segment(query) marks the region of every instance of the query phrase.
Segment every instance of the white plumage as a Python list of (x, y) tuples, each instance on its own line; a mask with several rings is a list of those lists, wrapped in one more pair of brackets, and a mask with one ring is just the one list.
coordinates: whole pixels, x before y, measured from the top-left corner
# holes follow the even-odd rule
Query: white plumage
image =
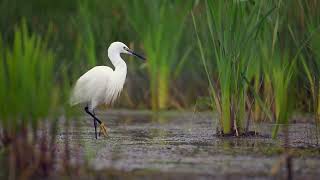
[(71, 98), (71, 105), (82, 103), (88, 104), (91, 110), (95, 109), (97, 105), (104, 104), (112, 104), (116, 99), (119, 95), (122, 90), (125, 80), (127, 71), (126, 66), (119, 68), (116, 67), (114, 70), (109, 67), (105, 66), (96, 66), (87, 72), (79, 78), (74, 88)]
[(145, 58), (137, 54), (128, 48), (124, 43), (118, 42), (113, 42), (108, 49), (108, 56), (112, 63), (115, 69), (113, 69), (107, 66), (97, 66), (91, 69), (80, 77), (77, 81), (75, 86), (71, 95), (70, 102), (71, 105), (81, 104), (85, 104), (86, 106), (85, 110), (89, 115), (93, 117), (95, 129), (96, 139), (97, 137), (96, 126), (96, 122), (100, 123), (100, 128), (102, 128), (102, 132), (106, 135), (106, 128), (104, 124), (94, 115), (94, 110), (98, 105), (103, 104), (112, 104), (117, 98), (120, 94), (123, 88), (125, 82), (127, 71), (127, 67), (125, 61), (121, 58), (120, 54), (123, 53), (133, 55), (142, 59), (145, 60)]
[(71, 105), (75, 105), (81, 103), (88, 104), (90, 109), (93, 110), (97, 106), (101, 104), (112, 104), (120, 94), (123, 88), (127, 72), (127, 68), (126, 64), (122, 58), (120, 57), (120, 53), (132, 54), (125, 49), (129, 49), (126, 45), (120, 42), (114, 42), (109, 46), (108, 51), (108, 56), (114, 66), (114, 70), (107, 66), (97, 66), (91, 69), (80, 77), (77, 81), (72, 94), (70, 101)]

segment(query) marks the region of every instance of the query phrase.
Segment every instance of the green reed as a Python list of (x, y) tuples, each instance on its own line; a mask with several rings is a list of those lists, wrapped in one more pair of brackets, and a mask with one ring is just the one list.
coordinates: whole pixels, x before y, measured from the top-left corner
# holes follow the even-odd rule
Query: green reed
[(88, 1), (81, 1), (78, 8), (79, 20), (82, 23), (78, 26), (83, 28), (83, 30), (80, 37), (81, 38), (83, 39), (83, 48), (85, 52), (86, 58), (86, 62), (90, 68), (96, 65), (96, 46), (95, 38), (93, 33), (92, 26), (90, 19), (92, 15), (91, 16), (92, 11), (89, 10), (88, 5)]
[(196, 32), (202, 61), (206, 71), (212, 97), (212, 102), (217, 109), (219, 114), (221, 125), (223, 135), (224, 134), (236, 133), (237, 135), (244, 130), (243, 125), (243, 121), (246, 116), (246, 110), (245, 110), (248, 99), (247, 95), (248, 87), (243, 78), (250, 75), (250, 66), (253, 62), (256, 42), (255, 42), (257, 34), (265, 19), (272, 11), (272, 9), (265, 12), (262, 11), (261, 7), (264, 3), (258, 3), (252, 6), (249, 2), (233, 1), (218, 1), (214, 2), (210, 1), (206, 1), (207, 27), (210, 33), (209, 34), (205, 34), (203, 38), (210, 38), (211, 42), (209, 46), (212, 49), (213, 53), (212, 61), (215, 61), (216, 69), (218, 78), (217, 81), (213, 81), (207, 66), (207, 59), (204, 53), (204, 46), (200, 38), (195, 20), (194, 18), (194, 24)]
[[(265, 78), (269, 80), (271, 86), (268, 90), (271, 95), (271, 103), (270, 105), (274, 115), (275, 125), (272, 132), (272, 137), (276, 139), (280, 125), (288, 125), (291, 114), (297, 102), (294, 93), (295, 93), (294, 89), (297, 76), (299, 70), (296, 65), (302, 49), (305, 45), (305, 43), (298, 44), (293, 35), (291, 26), (295, 24), (289, 22), (292, 20), (283, 15), (289, 12), (294, 5), (287, 7), (286, 1), (278, 1), (276, 14), (273, 21), (270, 22), (269, 31), (268, 29), (270, 35), (272, 31), (272, 38), (268, 37), (269, 35), (265, 36), (263, 45), (260, 47), (264, 47), (264, 72)], [(282, 32), (283, 36), (279, 36)], [(295, 46), (291, 45), (297, 43)]]
[(54, 59), (54, 55), (51, 51), (47, 50), (47, 43), (37, 35), (29, 33), (25, 20), (20, 27), (16, 27), (12, 47), (2, 41), (2, 46), (0, 54), (1, 62), (0, 71), (1, 75), (0, 96), (2, 104), (1, 105), (0, 119), (5, 131), (14, 131), (19, 129), (25, 125), (30, 124), (36, 125), (39, 120), (44, 120), (54, 113), (55, 113), (58, 97), (58, 87), (55, 82)]
[(184, 53), (188, 51), (188, 47), (184, 46), (182, 53), (179, 53), (180, 42), (183, 34), (183, 30), (185, 27), (185, 18), (192, 5), (192, 1), (180, 1), (182, 0), (172, 1), (167, 0), (161, 1), (150, 1), (146, 0), (144, 1), (129, 1), (125, 3), (129, 21), (142, 42), (147, 58), (147, 64), (150, 82), (151, 98), (151, 105), (153, 110), (164, 109), (169, 106), (170, 96), (170, 85), (173, 73)]
[(276, 123), (272, 133), (272, 137), (275, 138), (277, 135), (280, 124), (287, 124), (293, 107), (292, 95), (292, 91), (290, 91), (293, 86), (293, 79), (295, 72), (295, 61), (292, 62), (292, 60), (287, 52), (282, 52), (280, 53), (275, 53), (269, 60), (273, 64), (269, 67), (269, 71), (267, 73), (270, 78), (273, 89), (274, 97), (274, 109)]
[[(308, 81), (309, 87), (311, 93), (313, 110), (315, 121), (318, 125), (320, 122), (320, 13), (317, 9), (320, 7), (320, 3), (316, 1), (309, 1), (307, 2), (299, 2), (299, 6), (306, 20), (305, 21), (306, 30), (303, 43), (305, 43), (305, 49), (304, 53), (300, 55), (302, 66), (306, 76), (306, 80)], [(295, 40), (298, 45), (299, 42), (295, 37), (298, 37), (295, 35), (293, 35)]]
[[(61, 114), (68, 116), (72, 113), (67, 103), (68, 95), (70, 91), (70, 78), (64, 66), (57, 66), (57, 60), (55, 55), (48, 46), (49, 34), (44, 38), (34, 33), (30, 33), (28, 29), (27, 22), (24, 20), (15, 28), (12, 43), (4, 42), (2, 36), (0, 36), (0, 60), (1, 64), (0, 69), (0, 99), (2, 103), (0, 107), (0, 124), (3, 129), (0, 134), (2, 147), (1, 145), (2, 154), (1, 159), (2, 163), (7, 165), (1, 167), (3, 175), (9, 177), (9, 179), (27, 179), (35, 175), (46, 176), (50, 174), (56, 165), (56, 153), (55, 149), (56, 145), (56, 136), (58, 125), (58, 120)], [(52, 32), (52, 26), (48, 26), (48, 32)], [(44, 127), (46, 127), (45, 131), (40, 130)], [(70, 150), (66, 147), (66, 151)]]

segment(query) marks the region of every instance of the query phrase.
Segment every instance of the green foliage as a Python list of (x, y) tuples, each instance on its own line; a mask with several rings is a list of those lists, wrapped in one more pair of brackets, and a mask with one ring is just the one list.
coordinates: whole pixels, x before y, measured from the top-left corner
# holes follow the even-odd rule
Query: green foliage
[(29, 33), (25, 21), (24, 20), (20, 26), (15, 28), (13, 47), (6, 47), (3, 41), (0, 54), (1, 64), (0, 75), (1, 82), (0, 86), (1, 100), (0, 116), (1, 124), (9, 131), (19, 129), (25, 125), (30, 124), (36, 125), (39, 120), (44, 120), (55, 114), (58, 101), (58, 87), (55, 82), (54, 59), (54, 55), (51, 51), (47, 50), (47, 43), (37, 35)]
[(268, 76), (270, 77), (272, 84), (274, 96), (275, 118), (276, 122), (275, 126), (273, 130), (272, 137), (275, 138), (277, 134), (280, 124), (288, 124), (289, 117), (292, 111), (292, 96), (290, 91), (293, 83), (292, 80), (294, 76), (295, 69), (294, 68), (295, 63), (290, 60), (288, 53), (279, 54), (281, 53), (277, 53), (269, 59), (272, 64), (269, 69)]
[(92, 29), (91, 20), (90, 22), (91, 15), (91, 11), (89, 11), (88, 6), (88, 1), (81, 1), (81, 3), (79, 3), (79, 19), (81, 19), (83, 20), (79, 22), (84, 22), (80, 25), (83, 27), (83, 35), (79, 37), (83, 37), (84, 38), (83, 42), (86, 42), (83, 44), (87, 61), (86, 62), (88, 63), (89, 67), (94, 67), (96, 64), (97, 59), (96, 56), (96, 49), (95, 45), (96, 45), (95, 41), (96, 39), (94, 36)]
[[(306, 76), (305, 80), (308, 82), (311, 95), (312, 99), (313, 109), (316, 124), (320, 124), (320, 12), (315, 9), (320, 2), (314, 2), (310, 2), (310, 4), (306, 3), (307, 4), (299, 3), (299, 7), (301, 8), (304, 13), (304, 16), (306, 16), (306, 27), (307, 31), (305, 33), (305, 38), (302, 44), (307, 44), (302, 48), (306, 49), (304, 53), (300, 55), (302, 66)], [(297, 37), (298, 32), (292, 32), (297, 45), (297, 47), (299, 43)]]
[[(130, 105), (123, 103), (121, 107), (146, 107), (151, 106), (154, 110), (163, 109), (173, 106), (180, 108), (179, 104), (185, 104), (185, 107), (193, 107), (195, 100), (204, 101), (210, 99), (210, 107), (215, 108), (219, 115), (220, 129), (223, 133), (240, 135), (247, 130), (244, 122), (252, 119), (259, 121), (267, 118), (275, 124), (271, 137), (276, 138), (281, 125), (288, 125), (293, 110), (306, 112), (313, 111), (316, 122), (320, 122), (320, 5), (318, 0), (264, 0), (199, 1), (185, 0), (139, 0), (108, 1), (100, 0), (43, 1), (1, 0), (0, 5), (0, 86), (0, 124), (3, 129), (0, 134), (3, 147), (1, 158), (7, 160), (18, 151), (17, 161), (11, 161), (7, 169), (16, 168), (25, 163), (27, 167), (33, 168), (33, 172), (45, 167), (43, 162), (50, 163), (54, 161), (48, 161), (54, 152), (55, 141), (58, 121), (52, 121), (50, 137), (45, 133), (37, 138), (38, 125), (49, 120), (56, 120), (61, 114), (70, 120), (74, 113), (68, 102), (72, 86), (77, 78), (93, 66), (108, 64), (106, 49), (112, 41), (121, 41), (146, 53), (148, 74), (134, 61), (128, 61), (128, 82), (124, 93), (132, 93), (126, 96)], [(35, 146), (46, 144), (46, 138), (50, 144), (41, 154)], [(30, 138), (28, 128), (33, 127), (32, 132), (35, 136)], [(15, 174), (23, 174), (23, 168)], [(18, 149), (28, 149), (21, 153)], [(190, 13), (193, 12), (191, 23)], [(301, 103), (303, 107), (297, 107)]]
[[(263, 3), (252, 5), (249, 2), (233, 1), (224, 2), (226, 1), (206, 1), (206, 5), (207, 23), (210, 33), (204, 35), (204, 38), (211, 38), (211, 45), (213, 52), (212, 58), (215, 62), (216, 67), (215, 69), (211, 67), (211, 71), (213, 70), (217, 71), (218, 80), (215, 82), (212, 81), (211, 77), (204, 53), (203, 46), (198, 35), (198, 42), (201, 54), (201, 58), (204, 64), (210, 86), (211, 92), (209, 93), (213, 95), (212, 100), (215, 104), (220, 115), (220, 119), (223, 133), (226, 134), (242, 131), (243, 120), (246, 116), (245, 112), (247, 97), (246, 93), (248, 88), (246, 84), (243, 80), (243, 74), (246, 76), (250, 74), (250, 70), (259, 70), (257, 69), (251, 69), (250, 65), (253, 63), (254, 51), (256, 43), (255, 40), (259, 30), (264, 20), (270, 13), (272, 9), (266, 12), (261, 12), (261, 7)], [(194, 22), (195, 27), (197, 32), (197, 24)], [(228, 17), (224, 15), (228, 13)]]
[[(172, 1), (168, 0), (160, 1), (105, 1), (101, 0), (45, 1), (33, 0), (26, 2), (19, 0), (4, 0), (0, 2), (1, 57), (0, 78), (1, 82), (0, 97), (8, 105), (1, 107), (1, 121), (11, 122), (10, 118), (18, 119), (14, 123), (23, 117), (30, 119), (40, 119), (46, 115), (56, 115), (56, 108), (48, 108), (58, 104), (69, 114), (67, 101), (59, 101), (59, 98), (68, 99), (71, 87), (76, 79), (92, 66), (108, 64), (106, 53), (107, 46), (113, 41), (122, 41), (146, 53), (148, 73), (140, 69), (139, 62), (129, 60), (128, 81), (124, 94), (128, 101), (122, 101), (121, 107), (136, 107), (160, 109), (182, 104), (186, 107), (191, 107), (199, 96), (209, 96), (211, 100), (211, 106), (216, 108), (220, 115), (221, 127), (224, 132), (244, 131), (243, 121), (252, 118), (256, 121), (263, 120), (267, 118), (278, 123), (287, 123), (290, 114), (281, 115), (285, 110), (295, 108), (299, 111), (314, 111), (316, 119), (320, 120), (319, 49), (320, 4), (317, 0), (303, 1), (299, 0), (235, 1)], [(15, 96), (9, 88), (20, 89), (27, 93), (33, 90), (42, 97), (36, 81), (22, 81), (18, 78), (29, 78), (15, 73), (19, 68), (24, 72), (34, 72), (41, 64), (31, 66), (26, 63), (11, 63), (22, 57), (39, 61), (32, 57), (46, 56), (42, 59), (55, 59), (42, 62), (48, 64), (40, 66), (52, 66), (42, 73), (54, 71), (53, 83), (49, 86), (40, 86), (46, 91), (51, 91), (54, 96), (50, 106), (51, 100), (35, 100), (29, 96), (30, 100), (22, 93)], [(23, 16), (26, 20), (23, 25), (28, 27), (28, 43), (23, 41), (25, 30), (21, 28), (14, 33)], [(194, 30), (189, 13), (191, 9), (194, 14), (195, 27), (198, 38), (193, 37)], [(22, 104), (15, 102), (21, 100), (34, 108), (24, 109)], [(301, 87), (294, 84), (296, 79), (302, 83)], [(47, 54), (34, 55), (40, 51), (47, 51)], [(47, 104), (44, 106), (32, 106), (41, 103)], [(197, 49), (197, 44), (200, 50), (200, 61)], [(293, 61), (298, 61), (296, 68)], [(39, 36), (46, 37), (40, 41)], [(290, 98), (298, 95), (297, 99)], [(289, 72), (293, 76), (286, 76)], [(149, 103), (149, 94), (152, 98)], [(209, 95), (207, 90), (209, 82)], [(307, 84), (308, 90), (304, 88)], [(22, 40), (17, 40), (21, 36)], [(303, 104), (301, 108), (298, 104)]]
[(183, 53), (178, 52), (185, 25), (185, 18), (191, 7), (193, 1), (180, 1), (182, 0), (172, 1), (167, 0), (161, 1), (150, 1), (146, 0), (144, 1), (128, 1), (125, 3), (129, 21), (141, 40), (147, 56), (147, 60), (150, 83), (151, 96), (151, 105), (153, 110), (164, 109), (168, 107), (170, 83), (172, 78), (171, 74), (175, 73), (175, 69), (179, 65), (184, 53), (190, 53), (190, 47), (183, 46)]

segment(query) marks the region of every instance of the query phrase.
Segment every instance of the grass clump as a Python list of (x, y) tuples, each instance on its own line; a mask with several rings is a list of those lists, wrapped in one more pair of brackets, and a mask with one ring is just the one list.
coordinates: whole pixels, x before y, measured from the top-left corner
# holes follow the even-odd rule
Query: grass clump
[(54, 59), (54, 54), (46, 49), (47, 45), (45, 41), (35, 34), (29, 34), (25, 20), (22, 25), (15, 29), (14, 38), (12, 48), (2, 42), (1, 55), (1, 83), (0, 90), (1, 94), (0, 98), (2, 103), (0, 113), (0, 119), (5, 131), (12, 132), (19, 130), (26, 124), (33, 124), (35, 127), (41, 118), (43, 120), (54, 114), (56, 109), (58, 96), (58, 87), (55, 82)]
[[(208, 61), (205, 55), (204, 45), (198, 32), (197, 25), (194, 17), (194, 24), (197, 34), (198, 44), (203, 64), (207, 73), (207, 77), (209, 82), (212, 106), (216, 107), (220, 118), (221, 130), (223, 134), (231, 134), (236, 133), (237, 135), (244, 131), (243, 124), (243, 120), (247, 117), (246, 108), (249, 99), (247, 94), (248, 86), (244, 81), (243, 77), (250, 75), (250, 65), (254, 63), (256, 41), (256, 37), (262, 24), (267, 16), (273, 11), (271, 9), (265, 12), (262, 11), (263, 2), (252, 5), (249, 1), (220, 1), (214, 2), (210, 1), (206, 1), (207, 27), (210, 33), (206, 34), (204, 38), (210, 38), (210, 46), (212, 50), (212, 55), (215, 67), (208, 67)], [(217, 80), (212, 80), (212, 72), (217, 71)]]
[(315, 2), (310, 2), (305, 5), (299, 3), (300, 7), (305, 14), (306, 21), (306, 25), (305, 40), (306, 44), (304, 48), (304, 53), (300, 55), (302, 66), (306, 76), (305, 80), (308, 82), (310, 93), (311, 93), (312, 105), (316, 124), (320, 124), (320, 15), (319, 11), (315, 10), (319, 5), (319, 2), (313, 1)]
[(45, 122), (55, 122), (59, 109), (58, 105), (60, 100), (59, 89), (59, 84), (55, 81), (57, 76), (54, 65), (56, 55), (47, 48), (47, 41), (35, 34), (29, 33), (26, 21), (22, 21), (20, 25), (15, 28), (13, 44), (6, 44), (0, 39), (0, 99), (1, 103), (0, 112), (0, 122), (2, 129), (0, 134), (3, 154), (1, 161), (8, 166), (0, 166), (4, 171), (4, 175), (10, 179), (23, 178), (27, 178), (35, 174), (46, 174), (53, 164), (52, 162), (54, 141), (50, 141), (55, 137), (49, 136), (45, 133), (39, 134), (39, 126)]
[(293, 106), (292, 99), (293, 101), (292, 92), (289, 92), (293, 86), (293, 80), (295, 73), (295, 63), (291, 61), (289, 56), (286, 52), (282, 54), (278, 54), (272, 57), (268, 60), (273, 61), (273, 62), (269, 69), (268, 75), (270, 78), (272, 83), (274, 98), (274, 117), (276, 123), (272, 133), (272, 137), (275, 138), (277, 135), (280, 123), (287, 125), (291, 113), (292, 113)]

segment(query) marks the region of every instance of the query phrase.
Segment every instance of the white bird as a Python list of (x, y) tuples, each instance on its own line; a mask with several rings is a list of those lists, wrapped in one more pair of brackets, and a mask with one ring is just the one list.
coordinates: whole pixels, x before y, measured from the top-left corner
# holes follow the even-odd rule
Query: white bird
[(108, 49), (108, 56), (114, 66), (114, 70), (107, 66), (98, 66), (94, 67), (80, 77), (77, 81), (71, 95), (70, 102), (71, 105), (81, 104), (85, 104), (85, 110), (89, 115), (93, 117), (95, 132), (95, 137), (97, 140), (97, 121), (100, 125), (100, 131), (106, 136), (106, 126), (96, 117), (94, 113), (94, 109), (99, 105), (104, 104), (112, 104), (117, 98), (120, 94), (123, 88), (125, 82), (127, 71), (127, 67), (125, 61), (121, 58), (120, 54), (122, 53), (126, 54), (133, 55), (145, 61), (145, 58), (139, 55), (127, 47), (124, 43), (120, 42), (113, 42)]

